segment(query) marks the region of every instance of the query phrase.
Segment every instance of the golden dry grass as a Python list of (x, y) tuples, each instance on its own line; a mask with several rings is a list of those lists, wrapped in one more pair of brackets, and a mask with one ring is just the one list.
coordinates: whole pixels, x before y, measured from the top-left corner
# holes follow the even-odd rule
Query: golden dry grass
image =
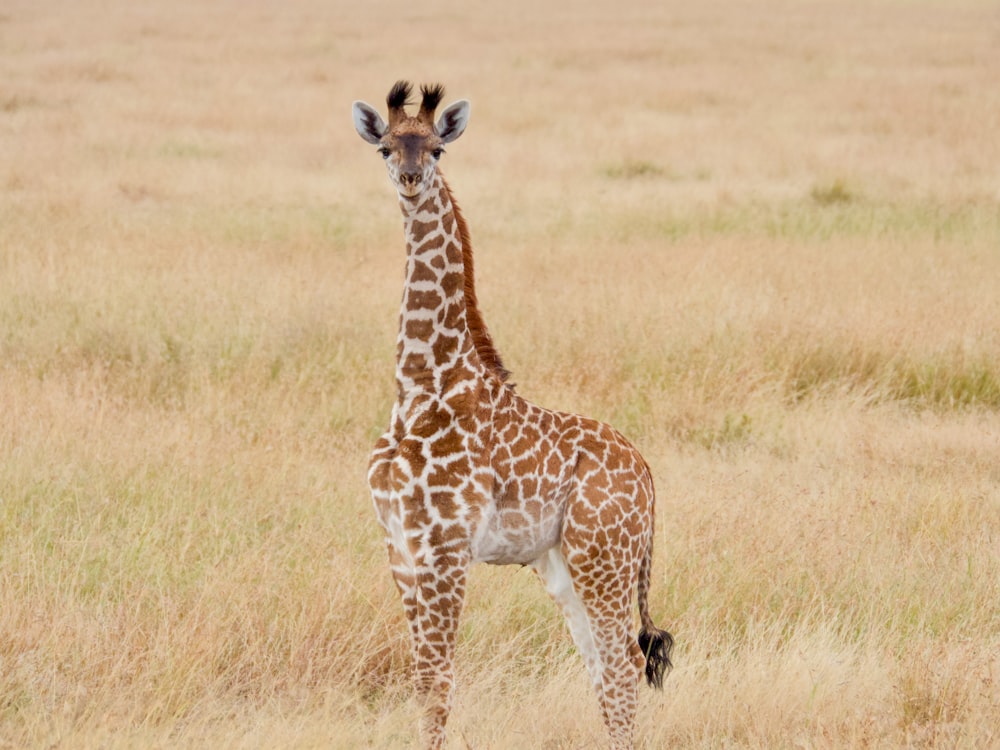
[[(490, 6), (302, 1), (283, 4), (12, 2), (0, 14), (0, 748), (413, 747), (405, 627), (366, 495), (366, 451), (388, 416), (403, 251), (396, 205), (379, 160), (352, 130), (348, 104), (359, 97), (378, 105), (394, 79), (439, 80), (474, 103), (471, 127), (444, 162), (476, 239), (481, 304), (521, 392), (537, 402), (610, 420), (635, 439), (654, 468), (660, 493), (653, 612), (677, 636), (676, 668), (662, 694), (644, 692), (640, 715), (641, 747), (987, 747), (1000, 742), (1000, 95), (1000, 17), (990, 2), (590, 3), (563, 10), (519, 1)], [(476, 569), (460, 640), (453, 748), (601, 748), (600, 715), (561, 619), (527, 570)]]

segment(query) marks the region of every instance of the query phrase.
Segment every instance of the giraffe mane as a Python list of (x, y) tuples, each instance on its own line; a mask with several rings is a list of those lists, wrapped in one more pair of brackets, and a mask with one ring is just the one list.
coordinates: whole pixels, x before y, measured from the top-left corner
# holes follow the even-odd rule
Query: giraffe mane
[(464, 273), (464, 291), (466, 306), (467, 325), (481, 363), (504, 383), (513, 389), (513, 384), (507, 382), (511, 374), (504, 366), (500, 355), (493, 342), (479, 309), (475, 288), (474, 262), (471, 236), (465, 219), (444, 176), (438, 171), (439, 176), (450, 199), (462, 246)]

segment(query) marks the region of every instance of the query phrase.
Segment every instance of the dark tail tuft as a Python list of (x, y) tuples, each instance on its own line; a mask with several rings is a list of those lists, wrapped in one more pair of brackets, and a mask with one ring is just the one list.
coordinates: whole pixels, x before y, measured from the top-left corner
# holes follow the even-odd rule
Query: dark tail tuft
[(646, 667), (645, 671), (648, 684), (657, 689), (662, 689), (664, 676), (672, 669), (673, 665), (670, 658), (674, 643), (673, 637), (668, 632), (654, 628), (642, 627), (638, 635), (638, 642), (646, 660)]

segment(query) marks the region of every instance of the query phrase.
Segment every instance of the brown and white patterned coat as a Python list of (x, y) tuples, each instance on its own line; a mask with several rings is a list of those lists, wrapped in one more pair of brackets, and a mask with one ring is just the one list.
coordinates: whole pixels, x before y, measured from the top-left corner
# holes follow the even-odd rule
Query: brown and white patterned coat
[[(532, 565), (563, 612), (598, 696), (612, 748), (632, 748), (637, 686), (642, 670), (657, 688), (670, 664), (671, 635), (654, 627), (647, 606), (653, 537), (654, 491), (649, 467), (634, 447), (612, 427), (587, 418), (541, 408), (520, 397), (506, 381), (508, 376), (482, 319), (475, 296), (472, 249), (467, 226), (437, 165), (445, 144), (459, 138), (468, 123), (469, 103), (462, 100), (446, 108), (436, 123), (433, 118), (444, 90), (439, 86), (423, 86), (421, 108), (414, 118), (405, 113), (412, 86), (401, 80), (388, 95), (388, 124), (369, 104), (354, 102), (355, 129), (384, 156), (403, 216), (407, 261), (396, 354), (397, 395), (388, 430), (373, 448), (368, 475), (377, 517), (384, 531), (392, 573), (401, 595), (412, 638), (417, 693), (424, 706), (423, 735), (427, 748), (443, 748), (453, 685), (452, 661), (468, 571), (473, 562)], [(636, 640), (631, 612), (632, 592), (637, 587), (641, 629)]]

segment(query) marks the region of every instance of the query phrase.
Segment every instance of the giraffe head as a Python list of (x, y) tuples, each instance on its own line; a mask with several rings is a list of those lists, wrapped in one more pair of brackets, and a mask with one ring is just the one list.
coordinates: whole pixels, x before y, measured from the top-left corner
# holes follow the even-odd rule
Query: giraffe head
[(405, 111), (412, 89), (410, 82), (398, 81), (387, 95), (388, 125), (373, 107), (361, 101), (353, 102), (353, 120), (358, 133), (365, 141), (378, 146), (378, 152), (386, 160), (390, 179), (401, 197), (415, 202), (432, 182), (437, 163), (444, 151), (443, 145), (455, 140), (463, 133), (468, 122), (470, 108), (469, 101), (461, 100), (449, 105), (435, 123), (434, 114), (444, 92), (443, 86), (437, 84), (421, 86), (422, 100), (417, 116), (409, 116)]

